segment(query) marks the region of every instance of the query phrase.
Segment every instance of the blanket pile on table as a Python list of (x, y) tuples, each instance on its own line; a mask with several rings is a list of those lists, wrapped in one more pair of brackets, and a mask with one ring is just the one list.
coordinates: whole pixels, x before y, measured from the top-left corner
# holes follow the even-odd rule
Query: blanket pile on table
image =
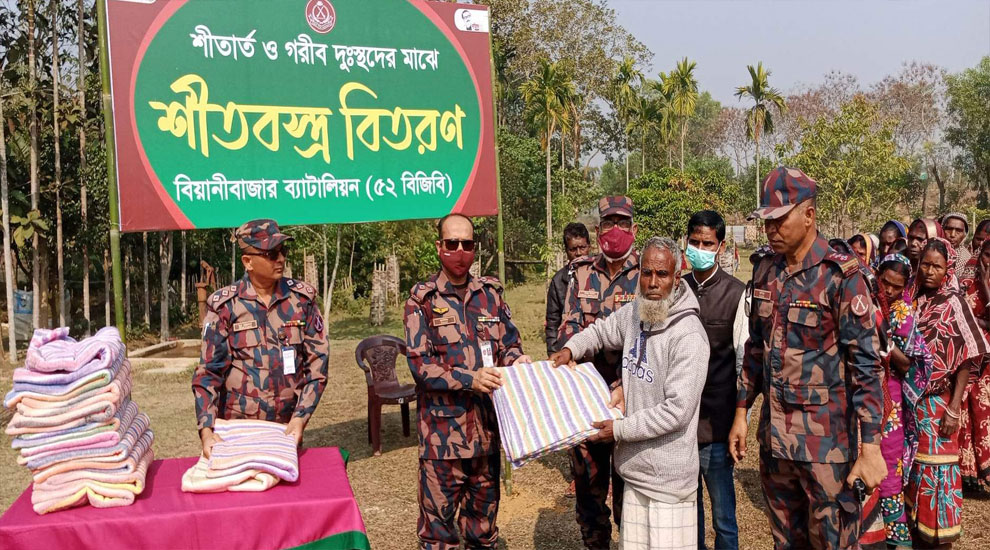
[(148, 467), (154, 458), (152, 449), (153, 437), (149, 419), (130, 398), (131, 386), (131, 366), (126, 357), (126, 349), (116, 328), (107, 326), (88, 339), (77, 341), (70, 337), (66, 328), (36, 330), (28, 348), (24, 366), (14, 370), (12, 390), (4, 397), (4, 406), (14, 412), (5, 432), (12, 437), (12, 446), (19, 451), (18, 463), (29, 468), (33, 475), (32, 505), (38, 515), (88, 503), (96, 507), (128, 506), (143, 491)]
[(285, 425), (259, 420), (220, 420), (215, 421), (214, 432), (221, 440), (213, 446), (209, 459), (204, 456), (183, 475), (182, 490), (186, 492), (217, 492), (228, 491), (239, 492), (262, 491), (269, 489), (281, 480), (292, 482), (297, 480), (299, 475), (297, 447), (294, 437), (285, 434)]

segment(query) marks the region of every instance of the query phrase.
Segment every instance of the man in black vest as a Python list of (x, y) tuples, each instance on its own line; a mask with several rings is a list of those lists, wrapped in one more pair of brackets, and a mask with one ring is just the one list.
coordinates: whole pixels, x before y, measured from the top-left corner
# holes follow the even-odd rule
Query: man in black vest
[[(715, 211), (701, 211), (692, 215), (688, 223), (686, 256), (693, 270), (684, 278), (699, 300), (702, 321), (708, 336), (710, 351), (707, 378), (701, 400), (698, 433), (700, 468), (698, 494), (700, 498), (703, 485), (707, 485), (712, 506), (716, 550), (738, 550), (738, 530), (735, 514), (736, 503), (733, 475), (733, 461), (728, 452), (728, 436), (734, 417), (734, 412), (737, 376), (742, 364), (745, 343), (748, 336), (743, 283), (719, 268), (717, 258), (724, 251), (726, 227), (723, 218)], [(705, 537), (704, 506), (698, 506), (699, 548), (706, 548)]]

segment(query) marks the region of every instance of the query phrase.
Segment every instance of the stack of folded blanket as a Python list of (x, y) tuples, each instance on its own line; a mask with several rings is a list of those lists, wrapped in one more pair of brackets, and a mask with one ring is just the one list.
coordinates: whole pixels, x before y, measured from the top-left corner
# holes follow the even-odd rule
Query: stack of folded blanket
[(131, 383), (131, 366), (125, 355), (126, 350), (116, 329), (108, 326), (82, 342), (69, 337), (67, 328), (36, 330), (29, 346), (24, 367), (14, 369), (13, 388), (4, 398), (4, 406), (15, 411), (5, 431), (13, 437), (12, 446), (19, 451), (18, 463), (32, 470), (34, 480), (32, 502), (35, 512), (42, 514), (88, 503), (97, 507), (127, 506), (143, 491), (146, 473), (154, 457), (152, 451), (153, 433), (149, 428), (150, 420), (130, 399)]
[(293, 482), (299, 477), (297, 447), (294, 437), (285, 434), (285, 426), (277, 423), (258, 420), (217, 420), (213, 430), (220, 439), (213, 447), (209, 458), (203, 457), (182, 476), (182, 491), (198, 493), (229, 491), (238, 492), (254, 492), (267, 490), (282, 480)]

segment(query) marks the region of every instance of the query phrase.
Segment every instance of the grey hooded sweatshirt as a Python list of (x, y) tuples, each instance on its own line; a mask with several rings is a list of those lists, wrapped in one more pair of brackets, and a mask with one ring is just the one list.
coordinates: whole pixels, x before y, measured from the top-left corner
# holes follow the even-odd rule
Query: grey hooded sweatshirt
[[(625, 402), (625, 418), (614, 421), (613, 429), (616, 445), (614, 456), (616, 468), (621, 477), (634, 488), (654, 500), (671, 504), (696, 500), (699, 469), (697, 435), (700, 401), (708, 371), (709, 345), (705, 330), (700, 320), (698, 302), (683, 280), (673, 289), (676, 298), (666, 321), (658, 325), (641, 325), (638, 300), (589, 326), (566, 343), (575, 358), (585, 356), (604, 350), (623, 350), (621, 378)], [(645, 340), (645, 354), (641, 351)]]

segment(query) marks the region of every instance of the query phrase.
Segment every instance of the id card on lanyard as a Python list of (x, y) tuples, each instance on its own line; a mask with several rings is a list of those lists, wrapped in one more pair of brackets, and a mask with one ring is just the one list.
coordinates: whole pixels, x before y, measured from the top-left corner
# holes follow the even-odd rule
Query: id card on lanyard
[(484, 341), (479, 344), (482, 356), (483, 366), (489, 368), (495, 366), (494, 361), (492, 345), (490, 341)]

